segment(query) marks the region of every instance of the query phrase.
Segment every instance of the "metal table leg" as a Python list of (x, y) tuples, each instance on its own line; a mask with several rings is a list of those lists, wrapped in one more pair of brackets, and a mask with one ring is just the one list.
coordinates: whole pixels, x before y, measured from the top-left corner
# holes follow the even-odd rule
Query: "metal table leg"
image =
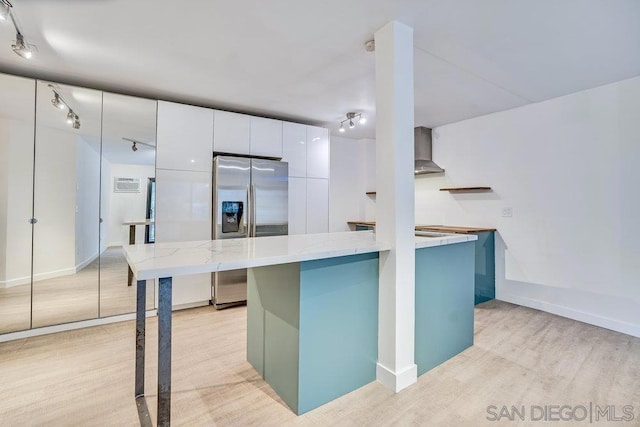
[(151, 421), (144, 394), (145, 358), (145, 338), (146, 316), (146, 280), (137, 280), (136, 297), (136, 349), (135, 372), (135, 397), (141, 427), (152, 426)]
[[(130, 223), (129, 228), (129, 244), (131, 245), (135, 244), (135, 225)], [(128, 286), (132, 286), (133, 273), (129, 265), (128, 267)]]
[(159, 278), (158, 326), (158, 401), (157, 405), (158, 421), (158, 426), (170, 426), (171, 394), (171, 335), (172, 305), (172, 278)]
[(146, 315), (145, 311), (146, 307), (146, 280), (137, 280), (136, 313), (136, 351), (135, 374), (135, 397), (137, 398), (144, 395), (145, 345), (145, 333)]

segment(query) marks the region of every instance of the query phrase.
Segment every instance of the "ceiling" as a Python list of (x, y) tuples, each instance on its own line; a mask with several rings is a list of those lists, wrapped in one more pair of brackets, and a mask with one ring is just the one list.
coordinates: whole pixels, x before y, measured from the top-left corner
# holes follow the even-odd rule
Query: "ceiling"
[(634, 0), (431, 0), (350, 0), (202, 1), (184, 2), (149, 0), (128, 1), (120, 0), (14, 0), (14, 11), (27, 41), (38, 46), (37, 55), (29, 62), (12, 53), (10, 46), (15, 36), (9, 24), (0, 25), (0, 67), (2, 71), (110, 90), (328, 126), (336, 135), (338, 123), (348, 111), (364, 112), (369, 122), (339, 135), (358, 138), (375, 136), (375, 55), (364, 50), (364, 43), (387, 22), (395, 19), (414, 28), (415, 104), (415, 125), (433, 127), (540, 101), (640, 75), (640, 1)]

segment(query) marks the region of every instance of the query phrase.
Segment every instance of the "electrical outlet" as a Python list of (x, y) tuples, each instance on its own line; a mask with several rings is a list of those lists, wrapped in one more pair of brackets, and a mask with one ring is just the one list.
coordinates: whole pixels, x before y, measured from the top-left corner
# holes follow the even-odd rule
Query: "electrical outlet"
[(512, 217), (513, 215), (513, 211), (512, 207), (503, 207), (502, 210), (502, 217)]

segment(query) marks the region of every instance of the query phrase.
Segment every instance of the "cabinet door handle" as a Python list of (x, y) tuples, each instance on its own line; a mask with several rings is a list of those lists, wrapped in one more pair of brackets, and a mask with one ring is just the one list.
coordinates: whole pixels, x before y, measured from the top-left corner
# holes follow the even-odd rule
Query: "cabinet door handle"
[(35, 224), (39, 221), (35, 218), (31, 218), (27, 221), (31, 224)]

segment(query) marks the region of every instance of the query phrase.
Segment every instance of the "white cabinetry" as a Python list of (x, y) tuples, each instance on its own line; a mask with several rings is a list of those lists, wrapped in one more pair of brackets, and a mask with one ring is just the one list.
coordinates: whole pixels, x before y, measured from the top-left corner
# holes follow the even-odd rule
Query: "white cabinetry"
[(306, 229), (307, 233), (317, 233), (328, 232), (329, 200), (329, 181), (326, 179), (307, 178), (306, 219)]
[(283, 126), (282, 121), (258, 117), (251, 117), (250, 144), (250, 154), (253, 156), (260, 156), (281, 158), (283, 155)]
[(329, 190), (329, 134), (327, 129), (286, 122), (283, 125), (283, 161), (289, 162), (289, 234), (317, 233), (328, 232), (329, 228), (328, 218)]
[(283, 122), (283, 160), (289, 163), (289, 176), (296, 177), (306, 178), (307, 166), (307, 126), (295, 123)]
[(329, 179), (329, 134), (328, 129), (312, 126), (307, 126), (307, 172), (306, 176), (309, 178), (320, 178)]
[(199, 171), (212, 171), (213, 110), (181, 104), (159, 101), (158, 106), (157, 131), (157, 151), (156, 168), (165, 169)]
[[(212, 169), (213, 135), (214, 114), (213, 110), (160, 101), (158, 107), (157, 140), (156, 200), (156, 242), (160, 243), (167, 242), (211, 239)], [(199, 274), (198, 275), (178, 276), (173, 279), (173, 306), (180, 308), (207, 304), (211, 297), (211, 274)]]
[(215, 113), (213, 135), (214, 147), (214, 151), (218, 152), (250, 155), (251, 116), (235, 113), (216, 110)]
[(288, 233), (291, 235), (306, 233), (307, 209), (307, 182), (306, 178), (293, 177), (289, 177), (289, 191), (288, 195), (289, 201), (289, 212), (288, 217), (289, 221), (288, 226)]

